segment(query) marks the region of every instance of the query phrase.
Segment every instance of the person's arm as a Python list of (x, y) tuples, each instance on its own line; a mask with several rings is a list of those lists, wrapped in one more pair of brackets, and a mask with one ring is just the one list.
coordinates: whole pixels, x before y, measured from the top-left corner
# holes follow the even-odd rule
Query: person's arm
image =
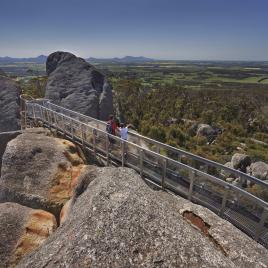
[(132, 124), (128, 124), (127, 127), (128, 128), (133, 128), (131, 129), (135, 130), (135, 128)]

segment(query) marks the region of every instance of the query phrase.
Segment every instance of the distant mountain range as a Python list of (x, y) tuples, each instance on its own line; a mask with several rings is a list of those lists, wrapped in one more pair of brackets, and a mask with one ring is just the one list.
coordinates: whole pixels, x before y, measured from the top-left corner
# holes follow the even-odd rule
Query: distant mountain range
[[(122, 58), (116, 58), (118, 57), (112, 58), (102, 58), (104, 59), (95, 58), (91, 57), (86, 59), (88, 61), (94, 63), (104, 63), (108, 62), (121, 63), (138, 63), (151, 62), (155, 60), (153, 59), (152, 59), (140, 56), (141, 57), (128, 56), (126, 56)], [(43, 55), (41, 55), (37, 57), (25, 58), (20, 58), (4, 57), (0, 57), (0, 63), (2, 64), (15, 63), (45, 63), (47, 59), (47, 56)]]
[(126, 56), (122, 58), (114, 57), (116, 58), (106, 58), (102, 59), (96, 58), (91, 57), (87, 59), (86, 60), (93, 63), (104, 63), (108, 62), (123, 63), (140, 63), (156, 61), (154, 59), (148, 58), (141, 56), (137, 57), (131, 56)]
[(4, 57), (0, 57), (0, 63), (28, 63), (26, 62), (33, 63), (45, 63), (47, 58), (47, 56), (43, 55), (41, 55), (37, 57), (27, 58), (20, 58)]

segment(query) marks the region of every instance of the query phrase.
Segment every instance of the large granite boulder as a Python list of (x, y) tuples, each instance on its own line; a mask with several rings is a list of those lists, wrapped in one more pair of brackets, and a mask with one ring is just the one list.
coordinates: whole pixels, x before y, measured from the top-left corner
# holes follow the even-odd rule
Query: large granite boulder
[(251, 164), (249, 170), (250, 175), (251, 175), (259, 179), (264, 180), (268, 180), (268, 164), (265, 163), (261, 161), (260, 161)]
[(21, 134), (21, 131), (13, 131), (9, 132), (4, 132), (0, 133), (0, 173), (1, 175), (2, 158), (3, 155), (6, 148), (8, 142), (13, 139), (17, 137), (17, 136)]
[(19, 88), (14, 81), (9, 78), (0, 75), (0, 132), (14, 131), (20, 129), (19, 112), (19, 102), (20, 90)]
[(105, 79), (104, 75), (83, 59), (79, 58), (72, 54), (67, 52), (54, 52), (47, 58), (46, 67), (48, 76), (45, 97), (52, 100), (55, 103), (83, 114), (104, 120), (107, 120), (108, 116), (112, 113), (113, 109), (112, 89)]
[(167, 193), (159, 191), (153, 191), (140, 177), (135, 171), (125, 168), (94, 168), (90, 167), (80, 179), (66, 216), (66, 220), (53, 236), (50, 236), (43, 246), (23, 260), (17, 267), (139, 267), (268, 267), (268, 251), (230, 224), (207, 209), (194, 204), (182, 198), (173, 196)]
[(206, 137), (209, 141), (210, 140), (214, 139), (217, 134), (217, 133), (212, 126), (211, 126), (207, 124), (198, 124), (196, 131), (196, 135), (198, 136), (202, 136)]
[(27, 254), (38, 248), (57, 227), (56, 219), (51, 213), (40, 210), (36, 210), (14, 203), (1, 203), (0, 208), (0, 267), (13, 267)]
[(62, 207), (71, 197), (78, 178), (84, 167), (83, 159), (80, 156), (75, 145), (69, 141), (48, 136), (50, 132), (46, 130), (37, 128), (27, 130), (17, 137), (9, 142), (3, 156), (0, 183), (0, 202), (16, 202), (29, 207), (41, 209), (51, 212), (58, 217)]
[(247, 167), (251, 165), (251, 159), (248, 155), (244, 154), (236, 153), (232, 156), (231, 162), (231, 166), (232, 165), (234, 169), (237, 169), (243, 172), (245, 172), (247, 171)]

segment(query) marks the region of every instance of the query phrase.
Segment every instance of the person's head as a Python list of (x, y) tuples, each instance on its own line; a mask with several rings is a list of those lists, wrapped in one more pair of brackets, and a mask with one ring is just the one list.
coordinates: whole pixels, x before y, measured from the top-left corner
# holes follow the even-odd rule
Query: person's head
[(113, 120), (114, 118), (114, 116), (113, 115), (109, 115), (109, 120)]
[(120, 126), (122, 128), (126, 127), (126, 124), (125, 123), (121, 123)]

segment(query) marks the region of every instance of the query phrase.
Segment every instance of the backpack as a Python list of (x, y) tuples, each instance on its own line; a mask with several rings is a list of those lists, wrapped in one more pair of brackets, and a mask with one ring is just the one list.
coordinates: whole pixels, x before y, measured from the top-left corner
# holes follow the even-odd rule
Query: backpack
[(112, 121), (108, 121), (106, 125), (106, 132), (110, 134), (114, 134), (113, 133)]

